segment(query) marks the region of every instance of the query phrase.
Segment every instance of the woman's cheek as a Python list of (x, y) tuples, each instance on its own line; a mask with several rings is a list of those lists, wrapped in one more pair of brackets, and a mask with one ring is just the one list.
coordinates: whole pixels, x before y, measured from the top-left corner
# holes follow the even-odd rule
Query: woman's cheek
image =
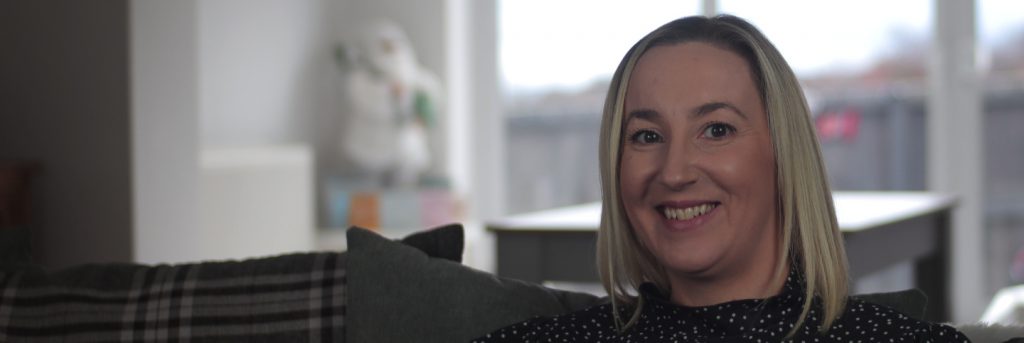
[(711, 175), (727, 179), (734, 176), (743, 169), (744, 158), (729, 157), (728, 155), (715, 155), (713, 156), (708, 156), (704, 161), (705, 169), (709, 170)]

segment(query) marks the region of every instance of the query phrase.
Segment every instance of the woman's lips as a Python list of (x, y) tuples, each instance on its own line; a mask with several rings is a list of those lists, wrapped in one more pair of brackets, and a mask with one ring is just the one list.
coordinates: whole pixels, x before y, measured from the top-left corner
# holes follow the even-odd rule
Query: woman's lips
[(670, 220), (688, 220), (708, 213), (718, 205), (714, 203), (706, 203), (684, 208), (668, 207), (669, 206), (663, 207), (662, 211), (666, 218)]
[(710, 201), (689, 201), (687, 202), (679, 202), (667, 203), (656, 207), (656, 209), (662, 216), (667, 228), (674, 231), (690, 230), (700, 226), (712, 217), (721, 203)]

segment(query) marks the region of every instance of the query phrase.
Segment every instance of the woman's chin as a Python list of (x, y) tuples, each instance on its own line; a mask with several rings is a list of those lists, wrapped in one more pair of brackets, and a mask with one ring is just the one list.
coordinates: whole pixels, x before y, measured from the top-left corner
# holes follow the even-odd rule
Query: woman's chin
[(662, 258), (662, 264), (667, 272), (674, 276), (672, 277), (698, 280), (713, 277), (717, 269), (715, 260), (712, 256), (702, 255), (696, 256), (665, 256), (668, 258)]

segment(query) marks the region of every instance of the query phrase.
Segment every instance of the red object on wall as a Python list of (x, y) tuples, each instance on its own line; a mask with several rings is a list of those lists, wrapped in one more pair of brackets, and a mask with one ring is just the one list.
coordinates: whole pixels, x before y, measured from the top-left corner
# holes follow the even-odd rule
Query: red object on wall
[(814, 119), (820, 140), (824, 142), (830, 142), (840, 140), (847, 142), (852, 142), (856, 140), (858, 134), (861, 117), (861, 111), (851, 108), (847, 108), (839, 111), (826, 111)]

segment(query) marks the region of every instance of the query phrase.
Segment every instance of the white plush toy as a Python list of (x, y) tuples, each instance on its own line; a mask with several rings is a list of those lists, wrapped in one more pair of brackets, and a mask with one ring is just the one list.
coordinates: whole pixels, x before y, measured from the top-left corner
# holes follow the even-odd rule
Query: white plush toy
[(341, 147), (346, 156), (363, 172), (381, 176), (385, 186), (414, 186), (422, 174), (430, 168), (432, 159), (429, 135), (437, 121), (437, 110), (440, 97), (440, 87), (436, 76), (420, 66), (410, 43), (403, 30), (396, 24), (384, 20), (372, 25), (355, 45), (340, 48), (337, 57), (345, 72), (345, 84), (347, 95), (347, 122), (342, 132)]

